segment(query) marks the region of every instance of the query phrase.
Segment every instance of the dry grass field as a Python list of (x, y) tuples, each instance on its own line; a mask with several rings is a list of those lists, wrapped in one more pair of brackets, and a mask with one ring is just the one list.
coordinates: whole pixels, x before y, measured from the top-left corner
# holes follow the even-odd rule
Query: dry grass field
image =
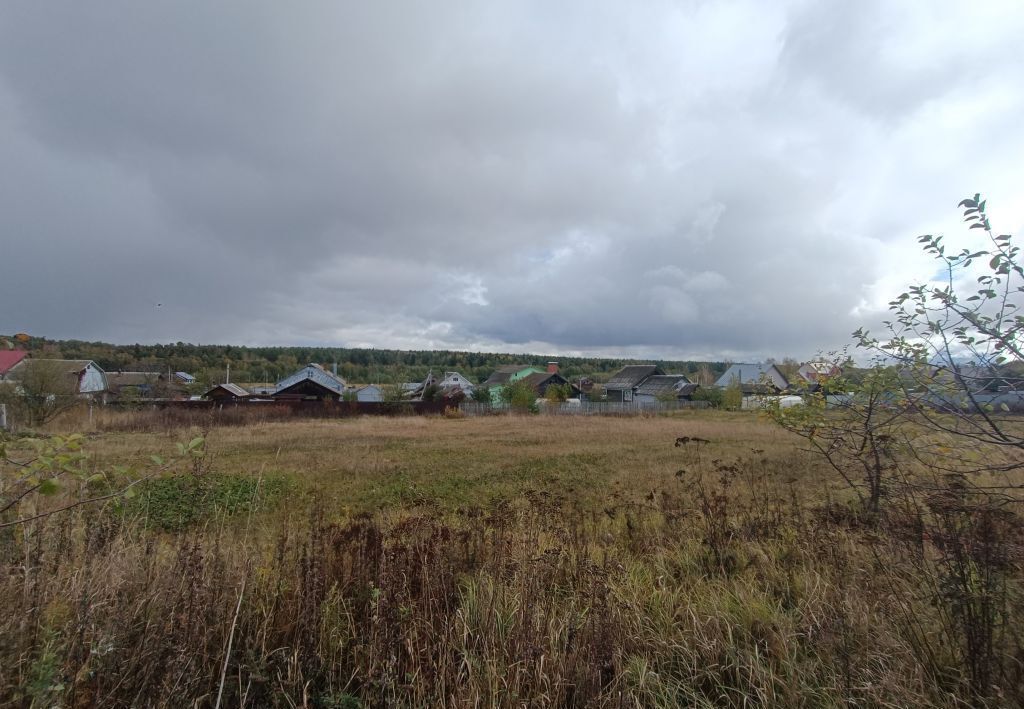
[[(837, 482), (822, 474), (819, 461), (797, 451), (798, 439), (750, 413), (681, 412), (671, 417), (573, 417), (499, 416), (452, 419), (433, 417), (336, 419), (214, 428), (206, 435), (211, 466), (219, 472), (245, 475), (284, 474), (305, 489), (317, 489), (329, 515), (338, 518), (366, 512), (386, 512), (424, 504), (450, 509), (462, 506), (485, 506), (501, 499), (513, 499), (531, 491), (544, 491), (581, 510), (601, 509), (611, 499), (640, 503), (653, 492), (679, 487), (676, 473), (684, 468), (690, 476), (715, 470), (715, 460), (753, 465), (779, 483), (796, 484), (801, 494), (821, 498)], [(147, 459), (152, 454), (171, 455), (177, 442), (203, 431), (195, 429), (154, 434), (99, 433), (90, 446), (99, 467)], [(702, 438), (711, 443), (674, 446), (679, 437)]]
[[(0, 704), (19, 706), (241, 706), (254, 707), (499, 706), (1016, 706), (1023, 699), (1019, 626), (1003, 618), (1019, 599), (1019, 566), (1004, 557), (970, 569), (1007, 577), (991, 633), (980, 646), (935, 588), (949, 580), (936, 563), (944, 541), (924, 537), (898, 510), (881, 525), (860, 518), (843, 483), (787, 433), (751, 413), (683, 412), (676, 415), (642, 418), (513, 416), (342, 419), (128, 433), (96, 430), (88, 435), (89, 466), (98, 471), (145, 461), (153, 454), (173, 459), (177, 444), (204, 433), (207, 452), (171, 474), (149, 481), (124, 503), (86, 506), (24, 526), (0, 530), (0, 638)], [(1000, 526), (1001, 550), (1015, 531)]]

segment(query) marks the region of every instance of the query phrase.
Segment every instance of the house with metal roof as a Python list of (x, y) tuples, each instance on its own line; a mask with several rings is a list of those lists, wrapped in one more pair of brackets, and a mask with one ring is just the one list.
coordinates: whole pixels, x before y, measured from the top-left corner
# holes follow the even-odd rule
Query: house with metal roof
[(537, 366), (522, 364), (500, 365), (481, 385), (489, 389), (492, 404), (499, 406), (502, 402), (502, 391), (505, 385), (533, 374), (543, 373), (545, 370)]
[(639, 405), (652, 405), (658, 402), (675, 401), (690, 399), (699, 386), (691, 381), (683, 374), (670, 374), (668, 375), (653, 375), (647, 378), (636, 390), (634, 394), (634, 402)]
[(249, 398), (251, 393), (237, 384), (229, 383), (223, 383), (215, 386), (203, 394), (203, 399), (207, 399), (217, 401), (235, 401)]
[(579, 388), (571, 383), (557, 371), (544, 371), (529, 374), (516, 381), (521, 381), (532, 388), (536, 393), (538, 398), (542, 398), (546, 396), (549, 387), (555, 385), (569, 385), (571, 388), (571, 397), (579, 396)]
[(776, 393), (786, 390), (790, 385), (787, 379), (783, 374), (774, 364), (766, 363), (737, 363), (731, 365), (726, 371), (715, 383), (716, 387), (725, 388), (732, 386), (739, 385), (744, 394), (753, 394)]
[(402, 385), (403, 398), (414, 400), (422, 399), (425, 391), (430, 387), (436, 387), (448, 397), (456, 397), (460, 392), (465, 397), (471, 397), (475, 389), (475, 385), (467, 378), (455, 371), (446, 371), (439, 377), (430, 370), (422, 382), (409, 382)]
[(310, 363), (305, 367), (278, 382), (273, 397), (277, 399), (305, 399), (338, 400), (343, 397), (346, 387), (345, 381), (336, 374), (327, 371), (320, 364)]
[(456, 371), (446, 371), (437, 384), (442, 390), (451, 391), (458, 389), (467, 397), (471, 397), (475, 389), (475, 385), (467, 378)]
[(657, 365), (627, 365), (613, 374), (609, 380), (604, 386), (607, 400), (611, 402), (632, 402), (638, 389), (649, 377), (659, 375), (666, 375)]
[(545, 371), (539, 367), (533, 365), (519, 364), (512, 364), (510, 365), (501, 365), (484, 381), (482, 385), (490, 388), (499, 387), (511, 381), (514, 381), (530, 374)]

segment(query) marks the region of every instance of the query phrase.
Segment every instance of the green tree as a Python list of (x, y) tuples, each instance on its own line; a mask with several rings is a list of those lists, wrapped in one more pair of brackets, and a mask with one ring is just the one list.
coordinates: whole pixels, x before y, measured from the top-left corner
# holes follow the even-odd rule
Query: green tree
[(573, 390), (569, 384), (553, 384), (548, 386), (545, 392), (545, 399), (551, 403), (560, 403), (564, 402), (570, 398)]
[(537, 394), (533, 387), (528, 384), (524, 379), (508, 382), (503, 385), (501, 391), (501, 400), (515, 409), (525, 410), (535, 405)]
[(692, 397), (693, 401), (705, 401), (709, 403), (712, 408), (722, 408), (724, 395), (722, 388), (711, 386), (701, 386), (697, 388)]
[(721, 403), (720, 406), (728, 410), (738, 410), (742, 408), (743, 398), (743, 393), (741, 385), (738, 380), (734, 380), (726, 387), (722, 391)]
[[(911, 286), (888, 304), (892, 315), (881, 338), (861, 329), (854, 333), (856, 348), (873, 363), (860, 377), (830, 379), (800, 407), (773, 410), (773, 416), (784, 427), (804, 438), (856, 492), (867, 520), (881, 532), (894, 531), (886, 542), (906, 546), (902, 559), (910, 569), (902, 580), (912, 594), (925, 594), (936, 609), (944, 643), (980, 706), (987, 703), (1017, 668), (1019, 647), (1007, 641), (1022, 607), (1011, 589), (1020, 581), (1007, 561), (1016, 553), (1020, 503), (1015, 488), (1023, 468), (1024, 432), (1009, 403), (1019, 404), (1018, 394), (986, 394), (987, 383), (1024, 360), (1024, 266), (1011, 235), (994, 233), (979, 194), (960, 203), (974, 243), (954, 247), (941, 236), (925, 235), (917, 238), (923, 249), (941, 264), (941, 280)], [(912, 618), (903, 624), (912, 649), (935, 676), (949, 672), (945, 662), (931, 650), (934, 634)], [(837, 365), (845, 355), (831, 357)]]

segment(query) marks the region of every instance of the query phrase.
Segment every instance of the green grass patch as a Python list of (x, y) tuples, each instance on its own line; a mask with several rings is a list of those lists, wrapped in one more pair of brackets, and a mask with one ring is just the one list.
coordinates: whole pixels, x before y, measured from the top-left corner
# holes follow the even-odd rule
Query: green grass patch
[(257, 478), (252, 476), (213, 473), (201, 475), (180, 475), (154, 479), (141, 484), (136, 496), (126, 501), (122, 508), (124, 514), (141, 517), (147, 527), (169, 531), (179, 531), (199, 522), (218, 517), (228, 517), (272, 508), (294, 487), (290, 478), (282, 475), (273, 475)]

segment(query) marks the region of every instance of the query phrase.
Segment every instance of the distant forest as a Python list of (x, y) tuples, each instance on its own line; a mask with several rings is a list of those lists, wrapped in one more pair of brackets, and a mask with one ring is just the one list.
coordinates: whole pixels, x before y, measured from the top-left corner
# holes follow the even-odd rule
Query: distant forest
[(549, 361), (558, 361), (562, 375), (573, 381), (581, 377), (590, 377), (600, 382), (624, 365), (642, 362), (656, 364), (669, 373), (695, 374), (702, 365), (706, 365), (717, 375), (725, 371), (725, 362), (713, 362), (585, 357), (557, 357), (529, 354), (511, 354), (451, 351), (366, 349), (322, 347), (248, 347), (228, 345), (196, 345), (187, 343), (118, 345), (74, 340), (50, 340), (32, 337), (18, 345), (40, 356), (93, 360), (106, 371), (184, 371), (194, 375), (202, 385), (224, 382), (229, 363), (232, 382), (250, 384), (273, 383), (309, 363), (317, 363), (329, 369), (336, 363), (338, 373), (348, 382), (393, 384), (424, 379), (428, 372), (458, 371), (474, 382), (482, 382), (500, 365), (521, 363), (543, 367)]

